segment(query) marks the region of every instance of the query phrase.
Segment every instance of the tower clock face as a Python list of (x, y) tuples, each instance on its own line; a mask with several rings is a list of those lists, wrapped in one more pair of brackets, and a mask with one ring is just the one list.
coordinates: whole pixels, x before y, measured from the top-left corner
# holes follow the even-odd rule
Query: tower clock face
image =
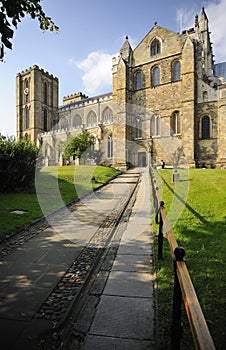
[(26, 96), (29, 92), (29, 89), (27, 88), (24, 89), (24, 93)]

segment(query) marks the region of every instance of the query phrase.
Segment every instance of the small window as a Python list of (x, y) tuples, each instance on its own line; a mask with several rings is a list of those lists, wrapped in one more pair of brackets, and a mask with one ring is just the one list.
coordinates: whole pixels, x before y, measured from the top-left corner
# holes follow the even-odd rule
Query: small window
[(180, 113), (177, 111), (173, 113), (170, 118), (171, 135), (175, 135), (180, 134), (181, 130), (180, 132)]
[(112, 110), (108, 107), (106, 107), (103, 112), (102, 117), (103, 124), (109, 124), (113, 122), (113, 114)]
[(203, 102), (207, 102), (208, 100), (208, 93), (209, 92), (205, 91), (203, 93)]
[(135, 90), (138, 90), (142, 88), (142, 72), (137, 72), (135, 75)]
[(210, 120), (209, 116), (203, 116), (201, 122), (201, 138), (204, 139), (210, 139)]
[(152, 70), (152, 86), (154, 87), (160, 85), (160, 68), (157, 66), (155, 66)]
[(150, 132), (151, 136), (160, 136), (160, 117), (155, 115), (153, 115), (151, 119), (151, 128)]
[(113, 156), (113, 139), (112, 135), (109, 135), (108, 137), (108, 141), (107, 148), (108, 146), (107, 151), (107, 156), (108, 158), (112, 158)]
[(181, 78), (181, 65), (180, 61), (176, 61), (175, 63), (174, 61), (173, 68), (173, 80), (174, 82), (180, 80)]
[(138, 138), (142, 138), (142, 119), (139, 117), (138, 116), (135, 120), (135, 137)]
[(48, 122), (47, 115), (47, 111), (48, 110), (44, 109), (43, 114), (43, 127), (44, 131), (47, 131), (48, 129)]
[(157, 55), (157, 54), (161, 53), (161, 44), (159, 40), (158, 39), (154, 39), (151, 44), (150, 52), (151, 56)]

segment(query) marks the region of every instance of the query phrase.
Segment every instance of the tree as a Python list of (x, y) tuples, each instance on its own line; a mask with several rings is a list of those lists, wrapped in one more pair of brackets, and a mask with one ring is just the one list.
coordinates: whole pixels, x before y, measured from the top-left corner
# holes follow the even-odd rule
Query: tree
[(64, 156), (67, 158), (71, 156), (81, 158), (81, 156), (85, 153), (83, 152), (88, 152), (90, 148), (90, 146), (94, 144), (94, 140), (92, 136), (86, 131), (83, 132), (69, 141), (66, 146), (64, 152)]
[(31, 142), (26, 140), (20, 140), (16, 142), (14, 138), (7, 138), (1, 136), (0, 139), (0, 192), (8, 192), (26, 190), (30, 188), (34, 181), (35, 173), (36, 162), (38, 154), (38, 148), (31, 144)]
[(12, 44), (10, 40), (13, 39), (14, 31), (11, 27), (17, 28), (18, 23), (21, 22), (22, 18), (27, 14), (33, 19), (37, 18), (41, 30), (59, 31), (59, 29), (54, 23), (51, 18), (46, 15), (40, 4), (41, 0), (2, 0), (0, 3), (0, 33), (1, 37), (0, 48), (0, 60), (3, 61), (4, 55), (4, 48), (12, 49)]

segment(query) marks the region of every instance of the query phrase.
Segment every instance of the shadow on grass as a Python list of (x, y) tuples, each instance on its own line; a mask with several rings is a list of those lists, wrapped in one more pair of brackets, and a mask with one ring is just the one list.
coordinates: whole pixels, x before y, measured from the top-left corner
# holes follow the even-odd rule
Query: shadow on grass
[[(196, 211), (182, 198), (180, 197), (168, 183), (161, 175), (162, 174), (159, 174), (161, 178), (165, 184), (168, 188), (182, 204), (195, 216), (202, 222), (204, 223), (208, 223), (208, 221)], [(187, 181), (191, 181), (189, 180), (180, 180), (180, 182)]]

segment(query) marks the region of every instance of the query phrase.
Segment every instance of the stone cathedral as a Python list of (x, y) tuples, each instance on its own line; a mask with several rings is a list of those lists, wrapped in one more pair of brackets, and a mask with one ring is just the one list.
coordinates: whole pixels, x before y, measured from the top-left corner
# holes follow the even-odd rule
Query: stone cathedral
[[(112, 58), (112, 92), (93, 97), (87, 97), (81, 92), (63, 97), (63, 105), (58, 105), (58, 79), (36, 65), (18, 74), (16, 78), (17, 94), (17, 138), (27, 138), (41, 146), (46, 165), (56, 165), (64, 163), (61, 147), (62, 142), (86, 130), (91, 133), (95, 141), (93, 148), (100, 153), (99, 163), (124, 170), (131, 166), (146, 166), (150, 164), (159, 164), (162, 158), (168, 166), (208, 167), (226, 168), (226, 78), (216, 74), (216, 66), (222, 65), (225, 69), (225, 63), (214, 65), (212, 44), (210, 38), (208, 19), (203, 7), (200, 16), (196, 15), (193, 28), (176, 33), (155, 24), (135, 49), (132, 49), (127, 36), (121, 48), (118, 56)], [(89, 160), (95, 162), (95, 158)]]

